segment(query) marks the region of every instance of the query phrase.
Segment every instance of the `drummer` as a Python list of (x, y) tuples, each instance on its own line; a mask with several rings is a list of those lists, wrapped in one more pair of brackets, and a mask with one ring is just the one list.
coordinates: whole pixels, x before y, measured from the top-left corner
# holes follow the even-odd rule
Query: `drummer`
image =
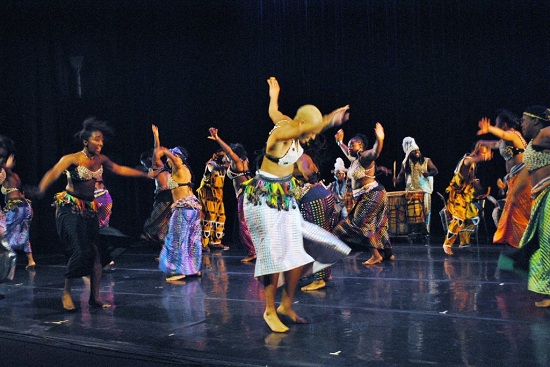
[(393, 180), (394, 186), (405, 180), (405, 187), (406, 191), (420, 191), (424, 192), (424, 198), (423, 202), (425, 218), (426, 232), (430, 234), (431, 202), (431, 195), (433, 191), (433, 176), (437, 175), (438, 170), (431, 159), (422, 155), (420, 149), (416, 143), (414, 138), (406, 136), (403, 140), (402, 145), (405, 157), (402, 163), (400, 172)]

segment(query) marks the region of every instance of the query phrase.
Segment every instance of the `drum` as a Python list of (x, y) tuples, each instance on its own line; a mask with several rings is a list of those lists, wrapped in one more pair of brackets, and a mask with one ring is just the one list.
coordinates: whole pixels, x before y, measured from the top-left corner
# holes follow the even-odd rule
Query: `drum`
[(408, 191), (405, 195), (406, 200), (407, 204), (407, 223), (412, 224), (422, 223), (425, 222), (424, 203), (424, 191)]
[(390, 235), (398, 236), (399, 235), (407, 235), (409, 231), (407, 223), (407, 208), (406, 191), (397, 191), (395, 192), (387, 192), (388, 212), (388, 231)]

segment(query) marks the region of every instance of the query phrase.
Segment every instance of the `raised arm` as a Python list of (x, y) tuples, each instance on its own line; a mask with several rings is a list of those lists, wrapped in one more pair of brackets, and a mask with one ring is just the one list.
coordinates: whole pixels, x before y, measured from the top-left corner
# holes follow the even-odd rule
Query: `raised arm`
[(383, 128), (381, 124), (377, 121), (375, 128), (375, 132), (376, 140), (372, 148), (369, 150), (364, 151), (361, 155), (361, 159), (365, 160), (372, 161), (376, 160), (379, 156), (382, 150), (385, 137), (385, 133)]
[(161, 159), (161, 157), (158, 151), (158, 149), (160, 146), (160, 141), (158, 127), (155, 125), (151, 125), (154, 138), (154, 146), (152, 158), (152, 168), (161, 168), (163, 167), (163, 163)]
[(278, 100), (280, 91), (280, 87), (276, 78), (271, 76), (267, 81), (269, 86), (269, 91), (270, 101), (269, 105), (268, 110), (269, 115), (274, 124), (276, 124), (282, 120), (290, 120), (289, 116), (286, 116), (281, 112), (279, 110)]
[(240, 159), (238, 155), (232, 150), (230, 146), (221, 139), (218, 134), (218, 129), (213, 127), (212, 126), (209, 130), (210, 136), (207, 138), (216, 141), (231, 160), (236, 162), (240, 161)]
[(336, 144), (337, 144), (345, 155), (349, 158), (349, 150), (347, 145), (343, 143), (344, 137), (344, 133), (343, 129), (339, 129), (335, 135)]

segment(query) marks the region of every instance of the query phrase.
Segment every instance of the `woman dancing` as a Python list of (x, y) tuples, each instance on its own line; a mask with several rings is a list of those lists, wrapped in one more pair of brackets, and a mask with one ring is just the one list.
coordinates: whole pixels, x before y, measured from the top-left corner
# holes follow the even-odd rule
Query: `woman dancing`
[(489, 118), (482, 118), (478, 124), (479, 130), (476, 134), (480, 135), (489, 133), (497, 136), (501, 140), (483, 140), (478, 143), (493, 149), (498, 149), (505, 161), (507, 174), (501, 186), (507, 187), (506, 200), (493, 239), (493, 243), (504, 244), (517, 248), (529, 220), (532, 201), (530, 196), (531, 182), (528, 171), (524, 169), (523, 154), (527, 144), (520, 131), (518, 131), (520, 124), (515, 115), (508, 111), (501, 111), (496, 117), (496, 126), (491, 126)]
[(134, 177), (148, 177), (148, 173), (125, 166), (118, 165), (101, 153), (103, 148), (105, 135), (111, 135), (113, 131), (107, 123), (92, 117), (84, 121), (82, 130), (75, 135), (83, 144), (82, 150), (64, 156), (47, 172), (39, 183), (36, 195), (41, 198), (50, 186), (65, 172), (67, 179), (67, 185), (65, 191), (56, 194), (54, 204), (56, 208), (56, 222), (57, 232), (64, 245), (68, 260), (62, 299), (63, 308), (69, 311), (76, 309), (71, 296), (71, 290), (74, 279), (90, 275), (90, 289), (89, 306), (105, 308), (112, 306), (100, 300), (99, 289), (103, 266), (107, 265), (111, 260), (106, 252), (106, 247), (98, 241), (99, 229), (98, 217), (94, 200), (95, 183), (101, 177), (105, 168), (118, 175)]
[(3, 210), (5, 215), (6, 224), (6, 231), (5, 238), (12, 250), (26, 252), (27, 260), (26, 270), (33, 270), (36, 264), (32, 252), (31, 244), (29, 240), (29, 235), (33, 212), (30, 201), (26, 198), (21, 190), (22, 185), (20, 177), (12, 170), (15, 165), (15, 159), (14, 157), (15, 149), (13, 141), (9, 138), (0, 135), (0, 148), (6, 149), (7, 157), (3, 166), (6, 176), (4, 181), (1, 185), (1, 191), (5, 196), (5, 205)]
[[(263, 282), (266, 302), (263, 318), (273, 332), (285, 332), (290, 329), (280, 320), (279, 315), (285, 316), (295, 323), (307, 323), (293, 309), (292, 303), (298, 281), (304, 275), (303, 271), (306, 264), (310, 269), (316, 259), (303, 248), (305, 244), (325, 245), (325, 257), (317, 259), (325, 265), (313, 270), (317, 271), (348, 254), (350, 250), (347, 246), (322, 228), (303, 220), (295, 198), (296, 180), (292, 175), (296, 161), (304, 151), (300, 143), (306, 142), (325, 129), (342, 124), (347, 117), (348, 106), (342, 107), (323, 117), (321, 113), (315, 106), (307, 105), (300, 107), (293, 119), (280, 112), (278, 108), (279, 84), (274, 77), (268, 79), (270, 100), (269, 115), (275, 124), (268, 137), (262, 162), (256, 177), (244, 183), (244, 213), (257, 254), (255, 274)], [(284, 283), (280, 307), (275, 308), (275, 298), (278, 285)]]
[(351, 186), (356, 204), (349, 213), (347, 218), (342, 221), (334, 228), (333, 233), (339, 238), (349, 245), (360, 249), (367, 247), (372, 256), (362, 265), (373, 265), (379, 263), (385, 259), (393, 259), (392, 248), (388, 231), (388, 219), (386, 189), (376, 179), (376, 165), (375, 161), (381, 153), (385, 136), (384, 129), (380, 123), (376, 123), (375, 129), (376, 141), (371, 149), (366, 149), (368, 145), (366, 136), (362, 134), (356, 134), (349, 142), (347, 146), (343, 144), (344, 133), (341, 128), (335, 136), (336, 142), (351, 162), (347, 175), (351, 182)]
[[(167, 184), (171, 190), (173, 199), (172, 212), (167, 233), (159, 260), (159, 268), (167, 275), (166, 282), (172, 282), (179, 281), (190, 275), (201, 276), (202, 254), (201, 229), (201, 204), (193, 192), (193, 176), (187, 164), (187, 151), (182, 147), (177, 147), (170, 150), (159, 145), (156, 152), (160, 157), (166, 156), (168, 165), (171, 171)], [(159, 141), (157, 126), (153, 125), (152, 128), (155, 139)]]

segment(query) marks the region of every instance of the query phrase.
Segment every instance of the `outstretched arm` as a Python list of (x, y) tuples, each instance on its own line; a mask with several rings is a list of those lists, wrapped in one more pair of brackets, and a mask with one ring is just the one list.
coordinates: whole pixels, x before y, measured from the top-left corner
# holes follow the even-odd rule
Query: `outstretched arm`
[(150, 170), (149, 172), (143, 172), (145, 171), (135, 169), (127, 166), (119, 165), (113, 162), (107, 157), (103, 155), (104, 159), (101, 164), (112, 172), (118, 175), (130, 177), (136, 177), (153, 178), (155, 174), (154, 175), (154, 171)]
[[(479, 131), (478, 129), (477, 135), (481, 135), (490, 133), (503, 140), (507, 141), (511, 141), (515, 147), (520, 148), (525, 148), (523, 141), (519, 135), (512, 132), (504, 130), (495, 126), (492, 126), (489, 118), (485, 117), (478, 122)], [(478, 142), (478, 143), (486, 146), (492, 149), (498, 148), (499, 141), (491, 141), (483, 140)]]

